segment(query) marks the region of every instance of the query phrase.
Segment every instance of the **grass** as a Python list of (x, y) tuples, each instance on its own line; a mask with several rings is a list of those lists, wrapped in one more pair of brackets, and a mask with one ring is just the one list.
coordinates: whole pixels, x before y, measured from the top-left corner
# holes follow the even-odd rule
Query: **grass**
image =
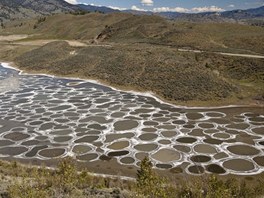
[(82, 198), (91, 197), (125, 197), (130, 198), (134, 197), (167, 198), (230, 198), (236, 197), (247, 198), (253, 198), (262, 197), (264, 193), (264, 182), (262, 178), (255, 182), (248, 181), (244, 179), (236, 179), (232, 177), (222, 179), (215, 175), (206, 175), (193, 177), (187, 181), (182, 180), (176, 182), (165, 177), (160, 176), (152, 169), (152, 165), (147, 157), (142, 161), (138, 172), (136, 181), (131, 181), (119, 180), (108, 178), (97, 177), (90, 175), (87, 170), (78, 170), (74, 161), (70, 158), (60, 160), (57, 169), (51, 170), (44, 167), (39, 168), (22, 165), (16, 162), (8, 163), (10, 162), (0, 161), (1, 172), (0, 183), (1, 190), (6, 183), (4, 191), (0, 192), (2, 196), (13, 198), (19, 198), (23, 197), (32, 198), (38, 197), (42, 198), (53, 197), (78, 197)]
[(53, 197), (98, 197), (95, 195), (103, 195), (111, 197), (117, 197), (123, 195), (127, 197), (133, 197), (133, 192), (129, 192), (134, 187), (134, 183), (129, 181), (122, 181), (121, 184), (119, 179), (115, 179), (92, 176), (87, 170), (77, 170), (74, 160), (70, 158), (67, 158), (60, 161), (56, 170), (54, 170), (43, 167), (38, 167), (24, 166), (16, 162), (12, 162), (12, 163), (1, 161), (0, 165), (1, 169), (1, 187), (5, 182), (7, 187), (5, 193), (8, 197), (15, 198), (28, 197), (26, 198), (42, 197), (40, 198)]

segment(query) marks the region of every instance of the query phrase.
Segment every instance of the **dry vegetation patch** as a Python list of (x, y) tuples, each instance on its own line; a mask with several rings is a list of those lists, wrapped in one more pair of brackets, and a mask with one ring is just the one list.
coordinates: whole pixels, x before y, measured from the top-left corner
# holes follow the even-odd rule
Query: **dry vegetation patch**
[(252, 198), (260, 197), (264, 194), (263, 187), (264, 183), (262, 179), (258, 179), (258, 181), (254, 182), (244, 179), (239, 180), (232, 177), (222, 178), (212, 175), (193, 177), (188, 180), (179, 180), (176, 182), (172, 179), (160, 176), (152, 169), (152, 165), (147, 157), (141, 163), (140, 168), (137, 173), (137, 177), (136, 181), (130, 181), (119, 179), (104, 178), (97, 176), (93, 176), (86, 170), (78, 170), (74, 161), (70, 158), (66, 158), (59, 163), (56, 169), (51, 170), (44, 167), (39, 168), (35, 167), (25, 166), (15, 162), (10, 163), (2, 161), (0, 163), (1, 170), (0, 185), (0, 196), (7, 198), (19, 198), (23, 197), (32, 198), (38, 197), (42, 198), (63, 197), (78, 197), (82, 198), (91, 197), (100, 198), (98, 197), (121, 198), (143, 197), (156, 198), (169, 198), (173, 197), (180, 198), (222, 198), (243, 197)]
[[(102, 47), (95, 47), (75, 48), (71, 47), (65, 42), (55, 42), (46, 45), (40, 48), (24, 54), (15, 60), (22, 69), (37, 71), (42, 70), (59, 75), (73, 75), (88, 78), (95, 78), (100, 79), (115, 85), (133, 87), (137, 89), (151, 91), (158, 94), (167, 99), (179, 101), (204, 100), (218, 100), (229, 97), (237, 91), (236, 87), (197, 62), (193, 54), (181, 53), (174, 49), (163, 47), (153, 47), (142, 45), (117, 45), (112, 48)], [(70, 55), (71, 51), (75, 51), (75, 55)]]

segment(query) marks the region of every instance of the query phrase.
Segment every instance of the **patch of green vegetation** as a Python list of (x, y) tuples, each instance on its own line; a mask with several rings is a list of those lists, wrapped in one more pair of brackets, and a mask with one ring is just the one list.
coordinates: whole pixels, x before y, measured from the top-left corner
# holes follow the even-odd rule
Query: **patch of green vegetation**
[(4, 183), (9, 184), (5, 191), (1, 191), (1, 196), (12, 198), (19, 198), (23, 197), (32, 198), (38, 197), (42, 198), (63, 197), (78, 197), (82, 198), (91, 197), (123, 197), (130, 198), (134, 197), (165, 198), (229, 198), (237, 197), (246, 198), (253, 198), (262, 197), (264, 193), (264, 182), (262, 178), (254, 182), (244, 179), (236, 179), (232, 177), (222, 178), (215, 175), (210, 175), (198, 176), (176, 182), (172, 179), (168, 179), (160, 176), (152, 169), (152, 165), (147, 157), (142, 161), (135, 181), (127, 181), (121, 180), (117, 181), (111, 178), (105, 178), (92, 176), (87, 170), (78, 170), (74, 161), (70, 158), (65, 158), (59, 163), (57, 169), (53, 170), (49, 169), (23, 166), (15, 162), (11, 163), (0, 161), (1, 173), (1, 190)]
[(91, 176), (87, 170), (78, 171), (76, 164), (72, 158), (64, 158), (58, 165), (57, 169), (53, 170), (47, 169), (43, 167), (39, 168), (21, 166), (20, 164), (15, 163), (15, 166), (5, 162), (1, 162), (1, 167), (7, 177), (11, 178), (6, 192), (4, 194), (11, 198), (19, 198), (23, 197), (30, 198), (41, 197), (39, 198), (62, 197), (78, 197), (82, 198), (89, 197), (119, 197), (123, 196), (132, 198), (135, 194), (129, 191), (134, 187), (134, 182), (124, 181), (123, 180), (122, 185), (115, 179)]
[(147, 157), (141, 163), (140, 169), (137, 175), (137, 190), (142, 194), (147, 197), (172, 198), (172, 197), (187, 198), (231, 198), (236, 197), (251, 198), (261, 197), (264, 192), (263, 188), (264, 182), (263, 180), (258, 180), (257, 184), (253, 185), (248, 185), (245, 180), (240, 181), (232, 177), (225, 179), (221, 179), (215, 175), (203, 176), (195, 177), (180, 183), (175, 183), (157, 175), (153, 169), (151, 163)]
[(167, 187), (165, 178), (160, 177), (153, 171), (151, 162), (150, 161), (148, 158), (144, 158), (141, 163), (140, 166), (140, 170), (138, 170), (137, 177), (137, 189), (139, 193), (147, 197), (158, 197), (162, 198), (163, 197), (167, 197), (168, 192), (167, 191), (166, 189)]

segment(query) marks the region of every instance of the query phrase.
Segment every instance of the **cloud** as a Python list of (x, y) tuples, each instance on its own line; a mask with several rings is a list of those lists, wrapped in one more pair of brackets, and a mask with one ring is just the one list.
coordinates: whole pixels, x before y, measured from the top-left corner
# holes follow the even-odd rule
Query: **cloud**
[(92, 4), (83, 3), (81, 4), (88, 5), (99, 7), (106, 7), (116, 10), (127, 10), (127, 8), (125, 8), (114, 6), (107, 6), (95, 4), (91, 3)]
[(141, 4), (145, 6), (153, 6), (154, 3), (153, 0), (141, 0)]
[(131, 8), (131, 10), (140, 11), (147, 11), (147, 10), (136, 7), (138, 6), (133, 5)]
[(196, 12), (220, 12), (225, 11), (225, 10), (219, 7), (215, 6), (212, 6), (208, 7), (196, 7), (191, 9), (191, 11)]
[(196, 7), (189, 9), (181, 7), (169, 8), (171, 7), (163, 7), (153, 8), (153, 12), (173, 12), (188, 13), (197, 12), (195, 13), (202, 12), (220, 12), (225, 11), (225, 10), (219, 7), (214, 6), (210, 6), (208, 7)]
[(67, 2), (71, 4), (78, 4), (77, 0), (64, 0)]
[(190, 10), (185, 8), (179, 7), (172, 8), (166, 7), (161, 7), (157, 8), (154, 8), (153, 11), (156, 12), (189, 12)]
[(230, 8), (234, 8), (236, 6), (232, 4), (227, 6)]
[(115, 10), (127, 10), (127, 8), (118, 7), (114, 6), (106, 6), (108, 7)]

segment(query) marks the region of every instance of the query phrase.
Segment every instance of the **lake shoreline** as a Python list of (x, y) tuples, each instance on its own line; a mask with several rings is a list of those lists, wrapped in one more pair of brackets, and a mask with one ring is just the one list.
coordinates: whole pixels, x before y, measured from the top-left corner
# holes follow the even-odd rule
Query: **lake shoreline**
[[(126, 92), (154, 98), (155, 100), (164, 104), (172, 105), (173, 106), (177, 108), (192, 109), (218, 109), (238, 107), (264, 107), (264, 103), (263, 105), (262, 102), (251, 100), (252, 101), (245, 100), (247, 101), (237, 101), (238, 105), (234, 105), (234, 103), (219, 101), (208, 101), (202, 102), (202, 101), (180, 102), (168, 100), (150, 91), (144, 91), (137, 89), (133, 87), (132, 88), (125, 86), (119, 86), (100, 79), (86, 78), (81, 76), (67, 75), (60, 75), (53, 73), (49, 71), (43, 71), (25, 70), (17, 65), (15, 62), (11, 62), (1, 61), (0, 59), (0, 63), (3, 67), (12, 69), (16, 70), (20, 72), (20, 74), (33, 75), (40, 75), (44, 76), (75, 80), (81, 80), (92, 83), (107, 87), (109, 87), (114, 90), (118, 91), (122, 91)], [(205, 103), (209, 103), (210, 104), (205, 104)]]

